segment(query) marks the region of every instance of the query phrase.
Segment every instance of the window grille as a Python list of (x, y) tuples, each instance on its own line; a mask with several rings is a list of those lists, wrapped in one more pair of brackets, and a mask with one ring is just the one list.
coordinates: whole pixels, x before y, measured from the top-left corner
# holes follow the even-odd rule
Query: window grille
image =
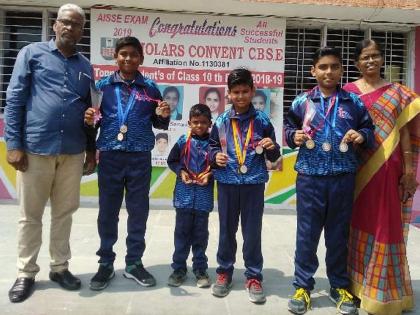
[(378, 42), (382, 47), (385, 56), (385, 60), (384, 75), (387, 81), (396, 82), (403, 84), (407, 84), (408, 44), (408, 33), (388, 32), (382, 32), (372, 31), (371, 38)]
[[(86, 20), (84, 28), (84, 32), (81, 40), (78, 44), (77, 46), (77, 50), (90, 60), (90, 15), (87, 10), (85, 10)], [(55, 34), (53, 30), (53, 25), (55, 21), (57, 16), (57, 12), (55, 11), (53, 12), (49, 12), (48, 17), (48, 41), (52, 38), (54, 38)]]
[(323, 35), (326, 39), (326, 45), (340, 49), (343, 59), (343, 65), (344, 71), (341, 83), (343, 85), (359, 78), (359, 72), (355, 66), (353, 57), (355, 45), (370, 34), (371, 38), (379, 42), (383, 48), (385, 60), (384, 76), (387, 80), (403, 84), (407, 84), (408, 65), (408, 32), (403, 32), (377, 31), (368, 29), (364, 30), (353, 29), (344, 26), (341, 28), (325, 27), (323, 30), (315, 28), (295, 27), (288, 27), (286, 30), (286, 39), (284, 101), (284, 112), (287, 112), (296, 95), (313, 87), (316, 83), (310, 74), (310, 70), (312, 62), (312, 56), (316, 49), (322, 46), (322, 41)]
[(283, 104), (286, 113), (296, 95), (304, 91), (312, 88), (316, 83), (311, 75), (310, 71), (312, 64), (312, 55), (321, 45), (321, 30), (314, 28), (288, 28), (286, 29), (285, 66), (284, 97)]
[[(56, 10), (52, 11), (41, 11), (9, 10), (0, 10), (0, 101), (0, 113), (4, 111), (7, 87), (9, 83), (17, 55), (21, 48), (31, 43), (42, 41), (42, 34), (47, 34), (48, 40), (54, 37), (54, 33), (52, 27), (56, 17)], [(86, 16), (86, 21), (83, 38), (78, 45), (78, 50), (84, 54), (90, 60), (90, 15), (88, 10), (85, 10)], [(49, 22), (44, 24), (49, 27), (47, 30), (43, 27), (43, 22), (46, 18)]]
[(16, 57), (21, 48), (32, 42), (41, 41), (42, 35), (42, 12), (8, 11), (0, 11), (0, 85), (1, 89), (0, 94), (0, 108), (2, 113), (5, 105), (6, 92), (11, 76)]
[(343, 68), (343, 75), (341, 81), (342, 85), (355, 80), (359, 78), (359, 72), (355, 65), (354, 59), (353, 57), (354, 53), (354, 49), (357, 43), (361, 41), (365, 38), (365, 33), (363, 30), (341, 29), (327, 29), (327, 40), (326, 42), (327, 46), (336, 48), (340, 50), (342, 58)]

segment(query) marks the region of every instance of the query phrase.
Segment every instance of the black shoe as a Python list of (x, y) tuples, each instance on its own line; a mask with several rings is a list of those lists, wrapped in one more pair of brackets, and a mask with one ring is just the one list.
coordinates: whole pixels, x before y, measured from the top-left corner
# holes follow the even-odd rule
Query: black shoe
[(187, 277), (186, 272), (186, 271), (182, 269), (180, 269), (173, 271), (173, 273), (169, 276), (168, 281), (168, 285), (174, 287), (178, 287), (183, 284)]
[(102, 265), (102, 263), (99, 267), (98, 271), (91, 280), (90, 283), (90, 289), (93, 290), (97, 291), (105, 289), (107, 287), (111, 280), (115, 275), (114, 269), (112, 265)]
[(80, 289), (81, 285), (81, 280), (72, 275), (72, 274), (69, 270), (65, 270), (62, 272), (50, 272), (49, 275), (50, 280), (56, 282), (63, 288), (67, 290), (76, 290)]
[(8, 293), (10, 302), (15, 303), (22, 302), (27, 299), (30, 295), (35, 282), (34, 278), (17, 278), (14, 284)]
[(206, 270), (198, 270), (194, 272), (196, 277), (196, 283), (197, 287), (202, 288), (207, 288), (211, 286), (211, 280)]
[(142, 286), (149, 287), (154, 286), (156, 285), (156, 281), (154, 277), (148, 272), (146, 270), (142, 264), (138, 265), (135, 265), (135, 268), (134, 268), (129, 271), (127, 266), (123, 274), (125, 278), (132, 279)]

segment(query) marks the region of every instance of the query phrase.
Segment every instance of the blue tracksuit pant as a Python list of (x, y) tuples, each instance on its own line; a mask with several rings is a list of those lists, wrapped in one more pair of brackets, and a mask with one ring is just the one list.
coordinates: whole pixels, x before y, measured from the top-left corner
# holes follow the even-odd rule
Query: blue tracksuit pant
[(187, 271), (187, 266), (186, 262), (191, 248), (192, 249), (193, 257), (193, 271), (204, 271), (208, 268), (206, 252), (209, 237), (208, 224), (209, 212), (192, 209), (176, 209), (176, 222), (174, 234), (174, 242), (175, 250), (173, 256), (173, 262), (171, 266), (175, 270), (181, 269)]
[(100, 257), (99, 263), (112, 263), (115, 259), (115, 254), (113, 251), (113, 246), (118, 238), (118, 229), (119, 213), (122, 203), (125, 190), (125, 201), (128, 214), (127, 225), (127, 230), (128, 234), (126, 239), (127, 253), (125, 259), (127, 265), (130, 265), (141, 260), (145, 249), (145, 233), (149, 210), (149, 194), (151, 174), (151, 156), (150, 152), (103, 151), (100, 155), (98, 169), (99, 201), (98, 230), (100, 238), (100, 247), (96, 254)]
[(236, 236), (240, 216), (243, 239), (244, 240), (242, 251), (246, 269), (245, 275), (248, 279), (255, 278), (262, 281), (262, 276), (263, 258), (261, 250), (261, 241), (262, 219), (264, 207), (264, 194), (265, 184), (243, 184), (239, 185), (229, 184), (225, 184), (218, 182), (218, 201), (219, 223), (220, 227), (217, 260), (219, 266), (216, 271), (218, 273), (227, 273), (231, 279), (233, 273), (237, 247)]
[(331, 287), (338, 288), (348, 288), (349, 280), (347, 272), (347, 243), (353, 202), (355, 174), (343, 174), (331, 176), (311, 176), (299, 174), (296, 181), (297, 201), (297, 221), (294, 286), (312, 290), (315, 283), (313, 277), (319, 265), (317, 255), (317, 249), (321, 233), (323, 229), (326, 249), (326, 260), (327, 274)]

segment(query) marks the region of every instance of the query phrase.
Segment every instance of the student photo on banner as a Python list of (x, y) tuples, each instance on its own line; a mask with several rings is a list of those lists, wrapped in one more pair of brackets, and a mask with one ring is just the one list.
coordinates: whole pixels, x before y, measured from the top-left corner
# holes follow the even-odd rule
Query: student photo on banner
[(169, 143), (169, 137), (167, 133), (163, 132), (160, 132), (155, 135), (155, 155), (158, 156), (167, 156), (169, 152), (168, 153)]
[(199, 98), (200, 102), (208, 106), (211, 112), (212, 118), (213, 123), (217, 117), (225, 110), (225, 87), (212, 87), (202, 86), (199, 90)]
[(164, 85), (160, 85), (159, 88), (161, 92), (163, 100), (167, 102), (169, 105), (171, 110), (171, 114), (170, 119), (173, 120), (181, 120), (182, 118), (183, 106), (183, 87), (181, 86)]
[(260, 110), (264, 112), (268, 115), (270, 115), (270, 105), (269, 107), (270, 99), (270, 90), (268, 89), (257, 89), (254, 96), (252, 100), (252, 103), (255, 109)]

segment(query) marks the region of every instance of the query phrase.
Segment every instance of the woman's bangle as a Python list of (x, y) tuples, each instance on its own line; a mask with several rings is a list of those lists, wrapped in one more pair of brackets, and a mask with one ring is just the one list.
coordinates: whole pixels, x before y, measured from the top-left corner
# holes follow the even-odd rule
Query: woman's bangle
[(414, 152), (410, 151), (403, 151), (403, 154), (411, 154)]

